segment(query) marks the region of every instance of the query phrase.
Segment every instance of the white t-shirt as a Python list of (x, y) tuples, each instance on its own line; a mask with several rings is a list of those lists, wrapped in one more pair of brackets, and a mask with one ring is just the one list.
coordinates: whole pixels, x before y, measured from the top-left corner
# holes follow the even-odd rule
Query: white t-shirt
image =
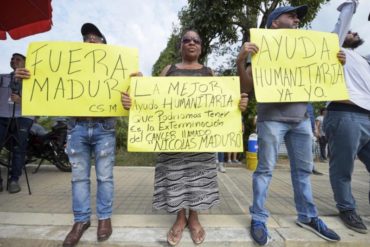
[[(349, 99), (358, 106), (367, 110), (370, 110), (370, 68), (369, 61), (353, 50), (343, 48), (346, 55), (346, 63), (344, 69), (346, 84), (349, 94)], [(333, 32), (337, 33), (340, 41), (340, 45), (342, 45), (349, 30), (350, 25), (353, 15), (356, 11), (357, 7), (359, 3), (357, 0), (350, 0), (352, 1), (347, 1), (341, 4), (337, 9), (341, 12)]]
[(320, 122), (319, 133), (320, 136), (325, 136), (325, 134), (323, 130), (323, 121), (324, 117), (321, 115), (317, 117), (316, 120), (317, 121), (319, 121)]
[(346, 63), (344, 67), (345, 76), (347, 89), (348, 89), (350, 101), (354, 102), (358, 106), (367, 110), (370, 110), (370, 66), (366, 59), (365, 59), (355, 51), (348, 49), (343, 49), (346, 55)]

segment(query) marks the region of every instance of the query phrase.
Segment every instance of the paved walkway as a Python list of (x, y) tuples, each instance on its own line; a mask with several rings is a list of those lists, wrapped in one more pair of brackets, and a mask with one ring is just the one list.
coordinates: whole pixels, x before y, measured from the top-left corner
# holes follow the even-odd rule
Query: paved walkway
[[(10, 194), (6, 191), (0, 192), (0, 246), (60, 246), (73, 221), (71, 210), (71, 197), (70, 174), (61, 172), (52, 166), (42, 166), (37, 175), (30, 172), (35, 168), (29, 165), (28, 169), (32, 195), (28, 195), (24, 175), (21, 180), (22, 192), (15, 194)], [(166, 246), (166, 233), (176, 217), (163, 212), (153, 210), (151, 204), (153, 189), (154, 167), (115, 167), (115, 196), (113, 221), (114, 232), (111, 238), (105, 243), (96, 242), (96, 231), (97, 219), (93, 217), (92, 226), (83, 237), (79, 246)], [(219, 173), (218, 179), (220, 189), (221, 203), (210, 210), (201, 213), (201, 221), (207, 230), (207, 237), (205, 243), (201, 246), (254, 246), (249, 234), (249, 217), (248, 208), (252, 201), (251, 178), (252, 172), (242, 167), (227, 168), (226, 174)], [(327, 246), (327, 242), (322, 240), (311, 233), (301, 229), (295, 225), (295, 211), (290, 178), (289, 165), (281, 163), (277, 165), (271, 185), (267, 207), (272, 215), (268, 223), (273, 239), (271, 246)], [(359, 234), (345, 228), (338, 218), (327, 173), (328, 163), (317, 163), (316, 168), (326, 173), (322, 176), (312, 176), (312, 186), (316, 204), (321, 215), (331, 228), (335, 229), (342, 236), (342, 241), (331, 246), (369, 246), (370, 234)], [(366, 224), (370, 228), (370, 206), (368, 201), (369, 183), (369, 175), (361, 163), (357, 162), (353, 178), (353, 192), (357, 202), (359, 214), (363, 216)], [(183, 238), (180, 246), (193, 246), (188, 232)], [(92, 180), (92, 193), (95, 197), (96, 181)], [(94, 213), (95, 211), (95, 200), (91, 201)], [(92, 169), (92, 178), (96, 175)]]

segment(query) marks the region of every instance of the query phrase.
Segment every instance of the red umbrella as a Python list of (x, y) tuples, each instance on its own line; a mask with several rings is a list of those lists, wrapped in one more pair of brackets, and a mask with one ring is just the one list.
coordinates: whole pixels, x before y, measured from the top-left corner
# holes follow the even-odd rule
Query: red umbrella
[(3, 0), (0, 4), (0, 39), (5, 41), (6, 37), (6, 31), (15, 40), (28, 36), (39, 33), (49, 31), (51, 28), (52, 22), (51, 18), (52, 14), (51, 0)]

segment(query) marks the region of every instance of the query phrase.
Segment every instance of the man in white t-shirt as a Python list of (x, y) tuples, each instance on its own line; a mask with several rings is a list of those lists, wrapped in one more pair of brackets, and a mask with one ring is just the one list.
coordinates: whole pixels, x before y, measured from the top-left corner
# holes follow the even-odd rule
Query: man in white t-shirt
[(344, 68), (346, 84), (349, 94), (349, 101), (331, 102), (327, 108), (327, 114), (324, 120), (324, 129), (328, 142), (330, 154), (330, 180), (340, 217), (345, 225), (349, 228), (360, 233), (367, 233), (367, 229), (361, 218), (356, 212), (356, 205), (351, 189), (351, 179), (356, 155), (364, 164), (370, 173), (370, 65), (370, 61), (353, 50), (364, 42), (357, 33), (349, 30), (352, 17), (355, 12), (358, 5), (358, 1), (352, 0), (341, 4), (337, 9), (341, 12), (337, 23), (334, 32), (338, 34), (340, 42), (346, 55), (346, 63)]

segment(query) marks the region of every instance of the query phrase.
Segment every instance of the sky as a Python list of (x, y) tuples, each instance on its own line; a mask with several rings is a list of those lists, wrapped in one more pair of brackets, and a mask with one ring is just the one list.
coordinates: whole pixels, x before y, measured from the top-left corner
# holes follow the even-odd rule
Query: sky
[[(365, 40), (365, 43), (356, 50), (362, 55), (366, 55), (370, 54), (370, 21), (368, 21), (368, 17), (370, 10), (370, 0), (359, 0), (359, 6), (352, 20), (351, 30), (359, 33), (360, 37)], [(338, 18), (339, 13), (336, 8), (342, 3), (346, 1), (342, 0), (331, 0), (330, 2), (322, 7), (315, 19), (311, 24), (313, 30), (320, 31), (330, 32), (333, 30)]]
[[(0, 40), (0, 73), (9, 73), (11, 70), (9, 63), (11, 56), (14, 52), (25, 54), (29, 43), (35, 41), (82, 41), (80, 30), (83, 23), (90, 22), (95, 24), (106, 37), (108, 44), (139, 48), (139, 66), (144, 75), (148, 76), (151, 75), (152, 67), (158, 58), (161, 52), (166, 46), (169, 37), (172, 32), (174, 26), (178, 26), (178, 13), (186, 4), (187, 0), (111, 0), (107, 1), (99, 0), (72, 0), (70, 1), (52, 0), (53, 14), (53, 25), (51, 30), (47, 32), (31, 36), (18, 40), (12, 40), (8, 35), (8, 39), (4, 41)], [(370, 10), (370, 0), (360, 0), (360, 6), (355, 15), (352, 22), (352, 30), (359, 32), (360, 36), (365, 40), (365, 44), (357, 50), (365, 55), (370, 53), (370, 22), (366, 20)], [(312, 23), (312, 30), (331, 32), (337, 20), (339, 12), (335, 9), (344, 0), (331, 0), (328, 4), (324, 5)], [(217, 61), (223, 61), (212, 55), (210, 63), (216, 67)]]
[(179, 24), (177, 13), (186, 4), (187, 0), (111, 0), (107, 1), (101, 0), (52, 0), (52, 6), (53, 10), (52, 15), (53, 25), (50, 31), (43, 33), (31, 36), (18, 40), (13, 40), (8, 36), (6, 41), (0, 40), (0, 73), (10, 73), (11, 69), (9, 64), (11, 56), (14, 52), (26, 54), (29, 43), (35, 41), (82, 41), (81, 31), (81, 26), (87, 22), (94, 23), (105, 36), (108, 44), (131, 47), (135, 47), (139, 49), (139, 66), (144, 75), (151, 75), (152, 66), (158, 58), (161, 51), (166, 47), (168, 39), (175, 25)]

